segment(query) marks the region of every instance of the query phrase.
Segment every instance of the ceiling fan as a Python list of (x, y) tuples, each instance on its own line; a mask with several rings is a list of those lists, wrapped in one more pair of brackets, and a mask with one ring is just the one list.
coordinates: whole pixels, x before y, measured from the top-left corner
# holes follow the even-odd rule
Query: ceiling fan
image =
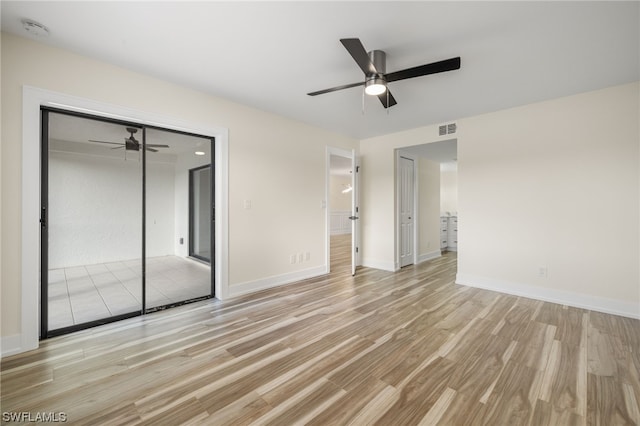
[[(126, 129), (130, 134), (130, 136), (124, 138), (125, 142), (121, 143), (95, 140), (89, 140), (89, 142), (103, 143), (105, 144), (120, 145), (111, 149), (119, 149), (124, 148), (128, 151), (139, 151), (141, 145), (139, 141), (135, 139), (134, 135), (138, 130), (137, 128), (127, 127)], [(153, 148), (169, 148), (169, 145), (163, 144), (145, 144), (146, 150), (153, 152), (158, 152), (158, 150)]]
[(350, 88), (364, 85), (366, 94), (375, 96), (379, 98), (385, 109), (398, 104), (387, 88), (387, 84), (396, 81), (454, 70), (460, 69), (460, 57), (453, 58), (410, 68), (386, 74), (386, 55), (384, 51), (378, 50), (367, 52), (358, 38), (346, 38), (340, 40), (343, 45), (353, 58), (365, 75), (365, 81), (344, 85), (309, 93), (308, 96), (314, 96)]

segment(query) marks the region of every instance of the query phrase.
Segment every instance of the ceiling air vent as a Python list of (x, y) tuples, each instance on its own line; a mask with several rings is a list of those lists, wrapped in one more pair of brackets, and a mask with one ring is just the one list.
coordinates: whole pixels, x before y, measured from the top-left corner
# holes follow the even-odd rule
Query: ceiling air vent
[(440, 125), (439, 128), (439, 136), (442, 136), (455, 133), (457, 129), (457, 127), (456, 123), (449, 123), (451, 124)]

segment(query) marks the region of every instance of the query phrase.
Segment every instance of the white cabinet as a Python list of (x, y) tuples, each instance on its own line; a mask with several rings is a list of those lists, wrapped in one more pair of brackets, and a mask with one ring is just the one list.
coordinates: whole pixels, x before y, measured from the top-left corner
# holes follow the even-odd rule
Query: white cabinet
[(446, 250), (448, 243), (448, 218), (446, 217), (441, 217), (440, 220), (440, 249), (442, 250)]
[(457, 251), (458, 235), (458, 220), (457, 216), (442, 216), (440, 219), (440, 246), (441, 250)]
[(447, 249), (451, 251), (457, 251), (458, 235), (458, 220), (457, 216), (450, 216), (448, 219)]

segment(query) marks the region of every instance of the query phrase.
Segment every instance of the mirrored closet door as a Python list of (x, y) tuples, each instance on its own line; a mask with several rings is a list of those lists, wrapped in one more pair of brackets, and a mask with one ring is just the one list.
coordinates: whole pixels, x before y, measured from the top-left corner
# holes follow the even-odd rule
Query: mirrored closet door
[[(196, 300), (213, 297), (213, 275), (209, 257), (198, 256), (191, 252), (191, 212), (190, 170), (202, 167), (211, 169), (213, 139), (130, 123), (56, 110), (42, 109), (41, 220), (41, 337), (45, 338), (126, 318)], [(208, 195), (200, 201), (208, 203), (201, 227), (209, 225), (209, 238), (200, 238), (196, 244), (203, 252), (212, 253), (213, 185), (208, 185)]]

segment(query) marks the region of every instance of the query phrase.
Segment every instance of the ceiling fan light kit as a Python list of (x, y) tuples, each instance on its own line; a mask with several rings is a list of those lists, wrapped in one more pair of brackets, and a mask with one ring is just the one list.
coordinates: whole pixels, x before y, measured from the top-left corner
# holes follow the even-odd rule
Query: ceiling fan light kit
[(381, 77), (377, 76), (373, 76), (371, 77), (367, 77), (365, 84), (365, 93), (368, 95), (376, 96), (384, 93), (387, 89), (386, 85), (386, 81)]
[(309, 97), (364, 85), (364, 94), (378, 97), (385, 109), (398, 104), (386, 85), (391, 82), (460, 69), (460, 57), (453, 58), (390, 73), (386, 73), (386, 55), (384, 51), (378, 50), (367, 52), (358, 38), (347, 38), (339, 40), (358, 65), (365, 75), (364, 81), (360, 83), (354, 83), (308, 93)]

